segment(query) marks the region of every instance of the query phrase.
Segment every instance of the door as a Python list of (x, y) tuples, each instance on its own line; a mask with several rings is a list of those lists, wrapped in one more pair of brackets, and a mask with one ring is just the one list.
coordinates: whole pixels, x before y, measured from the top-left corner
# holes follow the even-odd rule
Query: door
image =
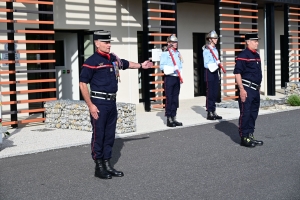
[(57, 97), (58, 99), (62, 99), (79, 100), (79, 75), (78, 50), (77, 33), (72, 32), (68, 31), (57, 31), (54, 36), (55, 42), (55, 50), (56, 64), (55, 62), (56, 70)]
[(203, 52), (202, 47), (205, 43), (205, 33), (193, 33), (193, 52), (194, 80), (194, 96), (205, 96), (206, 94), (206, 88), (204, 80), (204, 69)]
[(284, 35), (280, 35), (280, 43), (281, 61), (281, 88), (285, 88), (286, 84), (286, 82), (289, 82), (289, 54), (287, 50), (285, 49), (288, 49), (288, 41), (286, 41), (286, 37)]

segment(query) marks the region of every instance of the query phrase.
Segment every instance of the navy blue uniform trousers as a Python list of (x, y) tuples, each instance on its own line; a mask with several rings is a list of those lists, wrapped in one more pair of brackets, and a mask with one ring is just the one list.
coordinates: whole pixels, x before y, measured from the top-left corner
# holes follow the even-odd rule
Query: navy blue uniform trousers
[(175, 117), (177, 113), (177, 109), (179, 106), (179, 101), (180, 85), (180, 81), (179, 77), (175, 76), (165, 75), (164, 82), (166, 99), (165, 112), (165, 116), (170, 117)]
[(205, 69), (206, 91), (206, 111), (213, 112), (216, 110), (216, 105), (215, 103), (218, 97), (220, 85), (218, 84), (220, 83), (218, 71), (217, 71), (213, 73), (209, 72), (209, 70), (207, 69)]
[(93, 131), (91, 145), (92, 158), (95, 160), (100, 159), (110, 159), (112, 154), (112, 148), (114, 143), (117, 118), (117, 113), (116, 102), (114, 101), (107, 100), (103, 100), (103, 103), (99, 104), (95, 104), (99, 111), (98, 116), (99, 114), (99, 117), (96, 121), (91, 115), (91, 120)]
[(255, 122), (257, 118), (259, 110), (260, 104), (260, 97), (259, 90), (254, 90), (248, 87), (244, 86), (244, 90), (245, 89), (247, 93), (247, 97), (245, 101), (246, 102), (241, 102), (240, 98), (238, 99), (240, 112), (239, 123), (239, 133), (241, 137), (248, 137), (250, 133), (254, 133), (255, 126)]

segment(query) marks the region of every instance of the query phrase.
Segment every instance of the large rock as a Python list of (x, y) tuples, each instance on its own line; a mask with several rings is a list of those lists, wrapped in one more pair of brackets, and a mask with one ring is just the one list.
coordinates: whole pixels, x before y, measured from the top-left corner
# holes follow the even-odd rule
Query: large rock
[[(88, 107), (84, 101), (60, 100), (46, 102), (44, 106), (46, 109), (45, 114), (46, 112), (46, 119), (45, 124), (47, 128), (52, 128), (71, 129), (87, 131), (92, 131), (92, 127), (90, 121), (90, 115)], [(116, 128), (116, 133), (120, 134), (123, 133), (136, 132), (136, 108), (135, 104), (123, 103), (117, 103), (118, 118)]]

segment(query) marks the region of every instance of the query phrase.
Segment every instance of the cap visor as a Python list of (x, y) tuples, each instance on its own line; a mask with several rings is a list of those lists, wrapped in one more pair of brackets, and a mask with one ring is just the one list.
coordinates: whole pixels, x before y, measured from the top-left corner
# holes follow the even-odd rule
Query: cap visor
[(107, 39), (98, 39), (98, 41), (106, 42), (107, 41), (113, 41), (115, 40)]

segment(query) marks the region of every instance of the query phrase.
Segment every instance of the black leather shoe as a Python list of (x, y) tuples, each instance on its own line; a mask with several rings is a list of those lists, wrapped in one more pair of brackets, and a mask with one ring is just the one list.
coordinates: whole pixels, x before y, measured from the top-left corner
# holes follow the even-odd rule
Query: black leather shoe
[(261, 146), (263, 145), (263, 141), (257, 140), (255, 139), (252, 133), (250, 134), (249, 135), (249, 136), (256, 145)]
[(97, 177), (103, 179), (110, 179), (113, 177), (104, 169), (103, 162), (102, 160), (95, 160), (96, 165), (95, 170), (95, 177)]
[(249, 147), (252, 148), (256, 146), (256, 143), (249, 137), (242, 137), (241, 140), (241, 146)]
[(213, 112), (208, 111), (207, 114), (207, 120), (216, 120), (215, 115), (214, 116)]
[(215, 117), (215, 119), (222, 119), (222, 116), (217, 115), (217, 114), (214, 110), (213, 114)]
[(176, 127), (176, 125), (174, 121), (173, 121), (171, 117), (168, 117), (167, 120), (167, 126), (170, 127)]
[(183, 126), (182, 122), (178, 122), (176, 119), (176, 117), (172, 117), (172, 119), (176, 126)]
[(124, 173), (120, 171), (115, 170), (110, 164), (110, 161), (108, 160), (103, 160), (104, 165), (103, 166), (106, 171), (112, 176), (119, 177), (123, 177), (124, 175)]

